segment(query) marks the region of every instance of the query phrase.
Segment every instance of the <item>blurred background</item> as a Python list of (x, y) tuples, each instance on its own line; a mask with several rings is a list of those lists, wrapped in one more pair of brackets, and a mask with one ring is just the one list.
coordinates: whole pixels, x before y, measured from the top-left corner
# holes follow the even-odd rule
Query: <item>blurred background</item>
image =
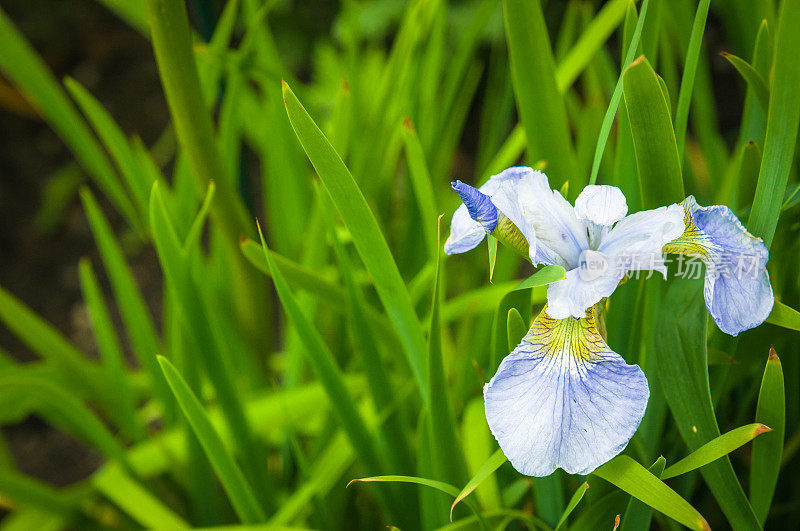
[[(82, 185), (90, 185), (122, 246), (136, 282), (155, 323), (163, 323), (164, 284), (156, 250), (140, 237), (77, 165), (70, 150), (9, 78), (0, 74), (0, 285), (54, 326), (86, 356), (99, 359), (97, 343), (81, 288), (78, 263), (85, 256), (96, 265), (102, 263), (78, 193)], [(172, 172), (175, 141), (152, 47), (144, 31), (122, 19), (102, 2), (89, 0), (2, 0), (2, 10), (35, 49), (58, 80), (71, 77), (99, 100), (128, 137), (139, 137), (158, 159), (165, 174)], [(403, 0), (353, 1), (269, 0), (269, 23), (279, 58), (315, 119), (333, 115), (344, 77), (346, 58), (348, 24), (357, 24), (366, 53), (347, 67), (375, 73), (392, 49), (409, 8)], [(462, 126), (455, 129), (451, 155), (440, 161), (432, 150), (426, 150), (430, 163), (441, 170), (430, 172), (446, 226), (457, 200), (445, 195), (450, 179), (477, 184), (518, 122), (508, 67), (502, 9), (477, 0), (449, 3), (445, 34), (452, 40), (474, 28), (476, 11), (484, 18), (468, 62), (479, 67), (464, 76), (474, 92), (463, 102)], [(720, 51), (750, 59), (761, 19), (749, 2), (711, 2), (701, 53), (704, 73), (698, 78), (714, 112), (690, 119), (686, 156), (692, 191), (709, 203), (720, 185), (711, 175), (707, 143), (697, 143), (696, 119), (715, 131), (725, 153), (737, 147), (747, 85)], [(101, 452), (34, 414), (1, 427), (5, 446), (19, 472), (60, 488), (89, 478), (106, 461)], [(413, 230), (392, 225), (393, 214), (401, 220), (418, 215), (404, 170), (383, 197), (370, 203), (389, 229), (387, 238), (406, 282), (412, 281), (426, 261), (408, 240)], [(694, 2), (651, 1), (651, 9), (660, 9), (662, 32), (655, 43), (644, 43), (662, 53), (657, 69), (672, 89), (678, 84), (687, 18), (694, 15)], [(588, 23), (605, 2), (587, 0), (541, 1), (556, 61), (564, 57), (583, 26), (570, 18)], [(264, 159), (243, 140), (236, 186), (251, 219), (265, 212)], [(226, 3), (219, 0), (187, 0), (186, 5), (200, 50), (211, 38)], [(448, 264), (447, 297), (458, 297), (485, 279), (485, 256), (474, 261)], [(600, 119), (616, 78), (595, 80), (580, 76), (572, 89), (579, 106), (593, 106), (595, 96)], [(31, 361), (38, 356), (8, 328), (0, 326), (0, 347), (18, 361)], [(458, 412), (479, 387), (464, 375), (475, 370), (472, 365), (449, 379), (460, 397), (452, 399)], [(275, 352), (282, 350), (285, 334), (275, 297), (266, 326)], [(621, 22), (595, 61), (619, 66), (622, 30)], [(299, 260), (302, 245), (282, 244), (279, 233), (271, 237), (280, 252)], [(352, 130), (349, 145), (370, 143), (374, 130)], [(329, 332), (344, 367), (350, 352), (343, 338)], [(278, 386), (280, 368), (266, 363), (265, 387)], [(525, 267), (505, 265), (506, 279), (531, 273)], [(114, 297), (108, 281), (102, 275), (99, 283), (107, 299)], [(469, 337), (459, 328), (447, 340), (462, 343)], [(122, 344), (129, 363), (136, 364), (129, 341)], [(267, 213), (266, 225), (271, 233), (281, 232)], [(118, 330), (124, 326), (116, 310), (111, 315)], [(360, 525), (375, 525), (379, 519), (362, 517)], [(242, 31), (236, 31), (231, 46), (242, 43)], [(326, 335), (335, 323), (322, 316)], [(526, 161), (520, 150), (508, 163)], [(448, 59), (460, 52), (456, 45), (447, 51)], [(0, 502), (0, 512), (14, 506)], [(706, 495), (703, 505), (716, 508)], [(673, 110), (678, 91), (671, 92)], [(577, 28), (570, 36), (563, 28)], [(434, 104), (427, 112), (439, 112)]]

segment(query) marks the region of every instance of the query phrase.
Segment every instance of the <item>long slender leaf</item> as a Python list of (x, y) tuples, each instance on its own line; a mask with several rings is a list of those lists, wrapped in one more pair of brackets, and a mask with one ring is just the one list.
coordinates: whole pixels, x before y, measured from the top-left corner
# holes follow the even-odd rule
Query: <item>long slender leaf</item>
[[(690, 450), (696, 450), (704, 444), (720, 436), (712, 402), (708, 376), (706, 334), (706, 310), (702, 298), (702, 289), (698, 282), (687, 279), (676, 279), (667, 291), (656, 326), (655, 349), (659, 374), (663, 390), (679, 432)], [(759, 528), (758, 522), (727, 457), (723, 457), (701, 468), (701, 473), (732, 527)]]
[[(653, 511), (651, 507), (635, 498), (631, 497), (622, 519), (622, 525), (621, 530), (625, 531), (641, 529), (649, 529), (651, 523)], [(652, 466), (648, 469), (652, 474), (660, 479), (666, 463), (664, 457), (660, 456)]]
[[(576, 157), (570, 135), (565, 106), (556, 82), (554, 61), (542, 10), (539, 1), (503, 0), (503, 9), (510, 60), (511, 72), (518, 109), (526, 132), (528, 157), (532, 161), (542, 159), (547, 160), (550, 183), (554, 188), (559, 188), (570, 179), (570, 192), (574, 197), (583, 187), (583, 178), (579, 175)], [(540, 126), (547, 123), (547, 127)]]
[(696, 71), (701, 50), (706, 21), (710, 5), (710, 0), (700, 0), (693, 23), (684, 66), (675, 118), (675, 130), (676, 142), (680, 159), (683, 159), (686, 130)]
[(45, 64), (30, 45), (13, 25), (4, 12), (0, 8), (0, 48), (3, 52), (0, 56), (0, 67), (12, 81), (19, 86), (21, 90), (75, 154), (79, 163), (100, 186), (123, 215), (132, 227), (142, 230), (142, 224), (133, 205), (104, 153), (84, 122)]
[(749, 88), (752, 89), (762, 110), (766, 112), (769, 107), (769, 88), (766, 82), (756, 69), (744, 60), (736, 56), (726, 52), (721, 52), (722, 56), (731, 63), (734, 67), (741, 75), (746, 82)]
[(786, 419), (786, 399), (784, 385), (784, 377), (781, 362), (773, 348), (771, 348), (759, 391), (756, 419), (759, 422), (768, 423), (774, 432), (761, 437), (753, 442), (750, 479), (750, 500), (758, 520), (763, 524), (767, 517), (776, 488), (783, 453)]
[(461, 491), (457, 495), (455, 500), (451, 506), (450, 513), (451, 521), (453, 510), (456, 505), (470, 494), (485, 480), (490, 476), (503, 464), (508, 460), (500, 448), (489, 457)]
[(705, 444), (684, 458), (664, 470), (660, 477), (665, 480), (702, 467), (728, 454), (763, 433), (773, 430), (763, 424), (755, 423), (732, 430)]
[(691, 529), (700, 530), (710, 529), (705, 519), (686, 501), (650, 472), (628, 456), (620, 455), (595, 470), (593, 474), (609, 482), (650, 506)]
[(769, 109), (762, 161), (758, 182), (751, 212), (747, 225), (751, 233), (762, 238), (768, 247), (771, 245), (780, 212), (780, 208), (793, 158), (800, 115), (800, 93), (797, 89), (800, 84), (800, 70), (796, 66), (796, 60), (800, 53), (800, 34), (797, 30), (800, 25), (800, 0), (785, 0), (781, 5), (777, 33), (775, 40), (772, 81), (770, 87)]
[(365, 266), (372, 276), (377, 291), (390, 319), (396, 328), (408, 360), (423, 396), (427, 399), (427, 380), (425, 374), (425, 343), (421, 329), (398, 269), (374, 216), (349, 171), (323, 134), (305, 110), (287, 84), (283, 84), (283, 95), (290, 121), (304, 149), (353, 237), (353, 241)]
[(335, 362), (332, 354), (312, 324), (304, 314), (290, 290), (280, 270), (272, 261), (265, 241), (261, 235), (262, 247), (279, 297), (284, 308), (296, 329), (306, 348), (307, 359), (330, 396), (336, 414), (354, 447), (370, 469), (378, 471), (383, 468), (382, 463), (368, 431), (352, 397), (345, 386), (343, 377)]
[(681, 175), (681, 167), (668, 107), (659, 85), (658, 78), (649, 63), (644, 57), (640, 57), (627, 68), (623, 75), (623, 91), (632, 131), (644, 208), (652, 208), (671, 202), (680, 203), (684, 198), (683, 183)]
[(161, 366), (167, 381), (183, 413), (204, 450), (223, 486), (239, 518), (245, 523), (258, 523), (266, 520), (264, 513), (244, 475), (233, 457), (225, 447), (210, 421), (202, 405), (175, 367), (165, 358), (159, 356), (158, 361)]
[(556, 526), (555, 530), (563, 529), (566, 525), (567, 520), (571, 514), (583, 498), (584, 495), (589, 487), (589, 482), (584, 482), (578, 487), (568, 503)]

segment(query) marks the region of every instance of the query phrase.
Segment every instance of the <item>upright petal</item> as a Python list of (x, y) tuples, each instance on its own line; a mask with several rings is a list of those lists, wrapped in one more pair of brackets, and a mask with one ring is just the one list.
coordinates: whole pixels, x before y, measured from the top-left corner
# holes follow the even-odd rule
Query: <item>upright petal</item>
[(492, 202), (490, 197), (477, 189), (460, 181), (452, 182), (452, 187), (459, 195), (471, 218), (480, 224), (484, 229), (486, 233), (491, 233), (497, 225), (498, 217), (497, 209)]
[(718, 326), (724, 332), (734, 336), (743, 331), (759, 325), (766, 319), (772, 309), (774, 298), (766, 267), (769, 256), (768, 250), (761, 239), (750, 234), (727, 206), (719, 205), (700, 207), (692, 195), (682, 202), (685, 213), (686, 229), (680, 237), (664, 246), (664, 251), (699, 258), (706, 264), (704, 295), (707, 308)]
[(519, 472), (532, 476), (547, 476), (559, 467), (572, 474), (587, 474), (622, 451), (636, 430), (644, 414), (649, 396), (647, 380), (639, 367), (627, 365), (621, 357), (609, 348), (597, 328), (593, 311), (589, 310), (587, 318), (555, 320), (548, 316), (546, 307), (535, 320), (529, 332), (516, 349), (503, 360), (496, 374), (484, 388), (486, 416), (491, 430), (504, 453)]
[(606, 255), (615, 269), (622, 272), (641, 270), (657, 270), (666, 276), (666, 268), (663, 258), (663, 246), (684, 232), (685, 225), (683, 210), (679, 204), (672, 205), (635, 213), (618, 222), (610, 232), (602, 238), (598, 250)]
[[(445, 254), (459, 254), (470, 250), (477, 246), (486, 235), (486, 231), (479, 222), (475, 221), (470, 215), (466, 206), (462, 204), (456, 209), (451, 222), (451, 231), (444, 245)], [(481, 193), (490, 196), (496, 192), (502, 182), (517, 182), (530, 168), (512, 167), (492, 177), (478, 189)]]
[(578, 218), (593, 222), (599, 225), (612, 225), (626, 216), (628, 208), (624, 195), (618, 187), (606, 185), (587, 185), (581, 192), (575, 202), (575, 212)]
[(498, 190), (492, 197), (493, 204), (517, 226), (526, 237), (530, 246), (530, 256), (534, 264), (556, 264), (572, 268), (577, 265), (581, 251), (589, 246), (586, 224), (578, 219), (572, 206), (561, 195), (558, 191), (551, 190), (546, 176), (542, 172), (529, 169), (514, 186), (507, 182), (501, 184)]

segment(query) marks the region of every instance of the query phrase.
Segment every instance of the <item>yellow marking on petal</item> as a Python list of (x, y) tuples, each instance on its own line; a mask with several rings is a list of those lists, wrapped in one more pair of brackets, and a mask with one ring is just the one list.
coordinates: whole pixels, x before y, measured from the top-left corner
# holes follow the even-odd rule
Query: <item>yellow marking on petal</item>
[(514, 223), (507, 217), (498, 211), (498, 221), (494, 230), (491, 234), (501, 243), (505, 245), (526, 259), (530, 261), (529, 252), (529, 245), (525, 237)]
[(684, 219), (686, 227), (682, 235), (678, 238), (667, 244), (663, 248), (664, 253), (679, 254), (706, 259), (709, 257), (711, 248), (714, 244), (709, 240), (708, 236), (699, 229), (695, 223), (687, 205), (683, 204), (685, 213)]
[(608, 352), (608, 347), (598, 326), (597, 318), (598, 306), (593, 307), (587, 310), (587, 317), (583, 318), (568, 317), (564, 319), (555, 319), (546, 314), (546, 305), (534, 321), (528, 334), (525, 339), (533, 344), (541, 347), (545, 355), (550, 357), (561, 356), (569, 356), (579, 364), (598, 361), (603, 357), (603, 353)]

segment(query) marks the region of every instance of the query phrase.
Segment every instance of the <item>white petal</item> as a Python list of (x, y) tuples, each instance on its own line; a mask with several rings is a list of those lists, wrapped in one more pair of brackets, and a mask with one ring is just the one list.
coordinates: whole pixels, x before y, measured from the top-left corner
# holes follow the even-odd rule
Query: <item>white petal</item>
[(504, 359), (494, 377), (484, 388), (486, 415), (491, 430), (504, 453), (519, 472), (533, 476), (547, 476), (559, 467), (572, 474), (587, 474), (622, 451), (636, 430), (644, 414), (649, 396), (647, 380), (639, 367), (627, 365), (621, 357), (610, 349), (597, 330), (593, 318), (553, 320), (543, 311), (534, 322), (529, 333), (512, 353)]
[(663, 247), (683, 233), (685, 226), (683, 209), (679, 204), (672, 205), (635, 213), (618, 222), (610, 232), (602, 238), (598, 250), (604, 253), (613, 264), (613, 267), (624, 272), (638, 270), (656, 270), (666, 274), (666, 270), (663, 260)]
[(516, 186), (510, 186), (506, 183), (501, 184), (500, 188), (492, 197), (495, 206), (513, 222), (528, 239), (532, 261), (536, 264), (555, 264), (575, 267), (582, 250), (589, 246), (586, 224), (578, 219), (572, 206), (556, 191), (551, 190), (546, 176), (541, 171), (532, 171), (520, 179)]
[[(586, 317), (588, 309), (613, 293), (624, 275), (625, 271), (620, 271), (600, 253), (586, 250), (580, 259), (581, 263), (579, 267), (567, 272), (565, 279), (550, 284), (547, 289), (548, 313), (551, 317), (558, 319), (569, 317)], [(603, 271), (589, 269), (592, 263), (596, 264), (601, 261), (608, 267)], [(587, 260), (585, 255), (592, 254), (597, 256)]]
[(601, 185), (587, 185), (576, 199), (575, 204), (575, 212), (578, 218), (603, 226), (610, 226), (626, 216), (628, 209), (625, 197), (621, 190), (615, 186)]
[(466, 206), (462, 204), (456, 209), (451, 222), (451, 229), (450, 234), (444, 245), (444, 250), (447, 255), (463, 253), (474, 248), (482, 241), (486, 234), (486, 232), (481, 224), (471, 218), (467, 210)]

